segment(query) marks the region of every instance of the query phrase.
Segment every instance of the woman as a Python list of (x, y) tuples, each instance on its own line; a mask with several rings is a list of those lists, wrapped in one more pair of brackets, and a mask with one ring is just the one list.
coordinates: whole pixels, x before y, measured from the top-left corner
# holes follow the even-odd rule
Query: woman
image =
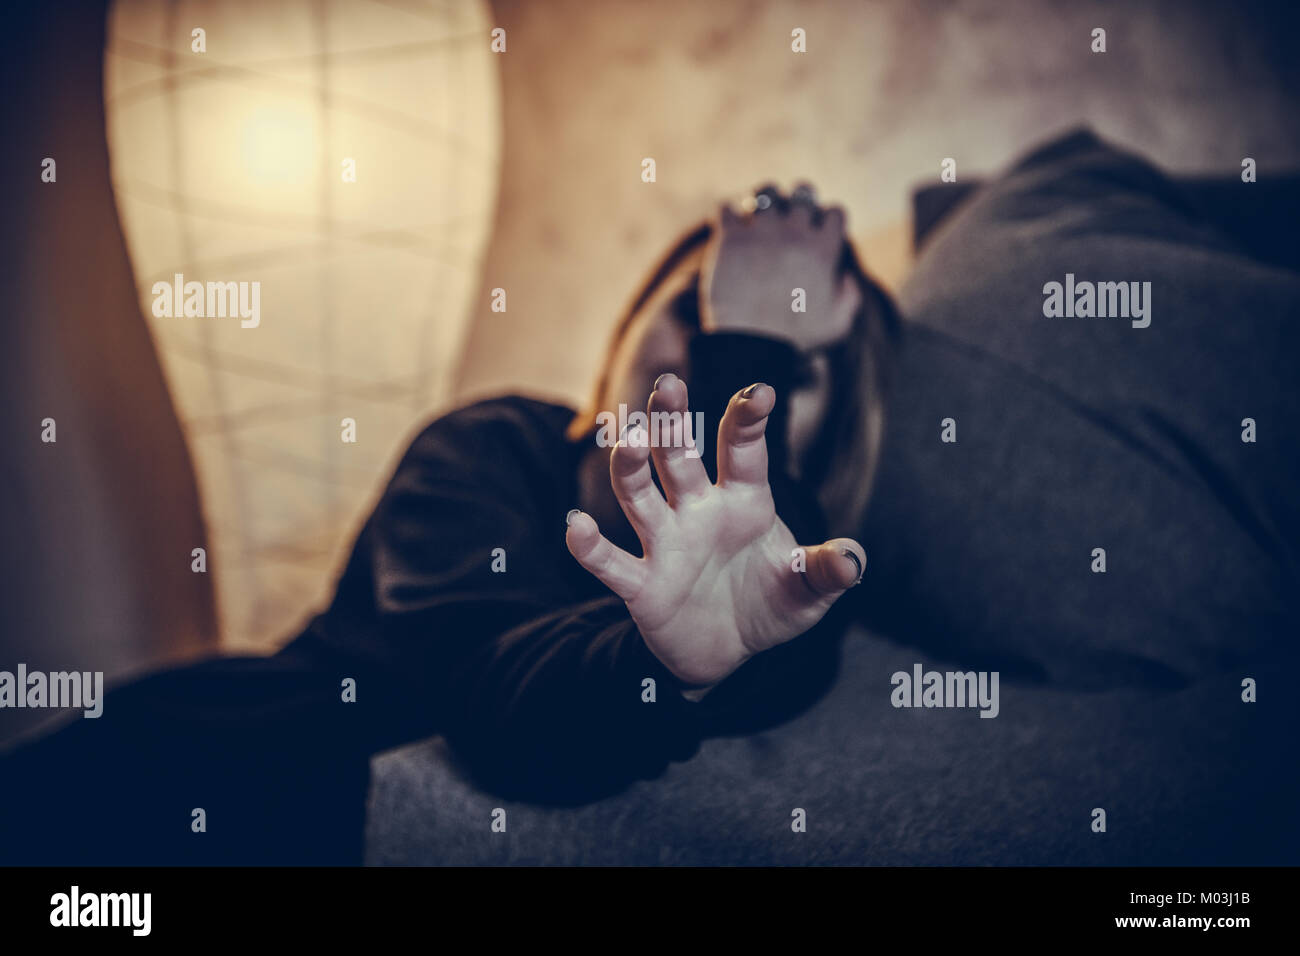
[[(851, 538), (807, 546), (827, 536), (819, 495), (844, 529), (861, 520), (878, 445), (892, 317), (886, 300), (858, 267), (844, 238), (842, 212), (818, 210), (806, 186), (788, 200), (770, 187), (759, 194), (769, 208), (742, 217), (724, 209), (718, 225), (694, 229), (665, 258), (616, 331), (591, 406), (585, 413), (516, 396), (479, 403), (437, 420), (415, 440), (358, 541), (333, 604), (286, 653), (334, 654), (338, 663), (381, 657), (372, 673), (387, 699), (414, 705), (407, 721), (381, 720), (409, 739), (442, 732), (484, 782), (507, 794), (562, 801), (590, 797), (660, 771), (667, 760), (688, 755), (701, 736), (780, 719), (813, 700), (835, 673), (834, 626), (784, 646), (815, 626), (841, 592), (861, 578), (866, 554)], [(615, 416), (620, 406), (688, 420), (694, 407), (718, 433), (716, 454), (693, 455), (683, 436), (632, 429), (612, 449), (600, 443), (599, 412)], [(825, 449), (846, 434), (851, 455), (832, 459)], [(791, 312), (791, 289), (804, 291), (809, 311)], [(554, 530), (565, 512), (570, 560)], [(696, 386), (689, 400), (684, 376)]]
[[(515, 396), (475, 404), (438, 419), (415, 439), (358, 539), (329, 609), (274, 658), (217, 660), (148, 678), (110, 694), (101, 719), (76, 723), (8, 759), (13, 778), (26, 781), (6, 819), (23, 823), (5, 849), (30, 862), (321, 862), (358, 860), (368, 755), (406, 741), (443, 733), (481, 782), (508, 795), (563, 802), (591, 799), (690, 755), (704, 734), (746, 731), (787, 717), (813, 701), (835, 675), (837, 621), (822, 620), (840, 595), (860, 580), (867, 558), (856, 540), (826, 537), (828, 512), (838, 528), (853, 528), (863, 514), (879, 445), (894, 320), (888, 301), (862, 271), (845, 239), (843, 212), (819, 209), (806, 185), (787, 198), (771, 187), (759, 192), (751, 215), (724, 209), (717, 223), (694, 229), (665, 257), (616, 331), (591, 408), (583, 412)], [(718, 433), (716, 451), (698, 456), (687, 432), (631, 430), (613, 448), (598, 440), (597, 415), (623, 406), (688, 419), (695, 408)], [(126, 782), (88, 809), (77, 802), (68, 771)], [(219, 840), (207, 840), (191, 825), (197, 809)]]

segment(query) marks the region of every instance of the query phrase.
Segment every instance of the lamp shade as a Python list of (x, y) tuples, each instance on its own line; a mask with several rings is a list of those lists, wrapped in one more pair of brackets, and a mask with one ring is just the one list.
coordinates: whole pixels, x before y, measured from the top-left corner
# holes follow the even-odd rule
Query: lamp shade
[(195, 461), (210, 544), (205, 571), (214, 575), (225, 645), (236, 650), (272, 649), (327, 597), (345, 551), (413, 430), (448, 401), (452, 370), (460, 355), (496, 199), (501, 113), (485, 3), (181, 2), (119, 0), (110, 17), (105, 89), (113, 183), (140, 297)]

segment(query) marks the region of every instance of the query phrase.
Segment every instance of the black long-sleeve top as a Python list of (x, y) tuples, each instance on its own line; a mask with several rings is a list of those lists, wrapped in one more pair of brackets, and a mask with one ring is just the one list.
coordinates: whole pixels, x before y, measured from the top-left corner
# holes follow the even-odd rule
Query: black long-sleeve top
[[(594, 438), (568, 439), (571, 409), (515, 396), (477, 403), (433, 421), (411, 444), (356, 543), (329, 608), (273, 658), (224, 658), (157, 675), (109, 693), (101, 719), (79, 721), (6, 759), (11, 822), (21, 819), (25, 862), (356, 862), (370, 753), (440, 733), (476, 780), (505, 797), (567, 803), (595, 798), (691, 756), (704, 735), (748, 731), (783, 720), (815, 700), (834, 677), (839, 657), (833, 622), (748, 662), (698, 703), (683, 698), (676, 678), (650, 653), (623, 603), (571, 558), (564, 543), (565, 514), (578, 504), (578, 464)], [(786, 402), (798, 364), (793, 349), (775, 340), (717, 333), (693, 338), (688, 381), (692, 410), (704, 410), (710, 434), (703, 461), (715, 478), (716, 426), (732, 393), (758, 380), (775, 386), (779, 402), (768, 429), (771, 479), (778, 512), (803, 544), (823, 540), (826, 530), (807, 490), (784, 478)], [(626, 520), (604, 533), (636, 552)], [(71, 773), (99, 791), (88, 812)], [(210, 832), (194, 834), (190, 811), (203, 806)], [(355, 681), (355, 701), (343, 700), (347, 680)], [(655, 681), (654, 701), (646, 701), (646, 678)]]

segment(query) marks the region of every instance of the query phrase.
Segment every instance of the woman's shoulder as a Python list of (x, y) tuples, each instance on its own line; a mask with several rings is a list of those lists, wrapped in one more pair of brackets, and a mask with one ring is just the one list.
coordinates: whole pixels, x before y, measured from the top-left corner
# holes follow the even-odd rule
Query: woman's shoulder
[(525, 468), (531, 462), (555, 463), (565, 457), (569, 442), (565, 432), (575, 414), (574, 409), (562, 404), (511, 394), (476, 401), (447, 412), (425, 425), (409, 446), (399, 469), (445, 463), (474, 470), (508, 465)]
[(479, 400), (462, 405), (434, 420), (427, 428), (434, 428), (440, 425), (476, 428), (516, 428), (564, 432), (576, 411), (568, 405), (515, 394), (507, 394)]

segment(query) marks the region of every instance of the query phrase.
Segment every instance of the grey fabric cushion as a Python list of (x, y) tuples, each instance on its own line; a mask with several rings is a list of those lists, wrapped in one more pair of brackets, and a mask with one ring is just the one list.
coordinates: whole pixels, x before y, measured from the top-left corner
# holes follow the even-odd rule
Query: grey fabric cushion
[[(388, 752), (373, 760), (367, 831), (367, 863), (400, 865), (469, 864), (1177, 864), (1295, 862), (1299, 840), (1293, 808), (1300, 804), (1292, 758), (1276, 748), (1275, 728), (1297, 726), (1294, 696), (1264, 679), (1260, 703), (1242, 703), (1236, 677), (1217, 678), (1174, 692), (1124, 691), (1089, 693), (1001, 683), (999, 717), (986, 719), (973, 709), (894, 709), (889, 675), (921, 661), (929, 670), (954, 667), (857, 629), (846, 637), (842, 675), (830, 693), (807, 713), (769, 732), (742, 739), (707, 739), (695, 758), (602, 802), (574, 809), (505, 803), (465, 782), (437, 739)], [(1091, 832), (1091, 811), (1098, 806), (1107, 810), (1107, 832)], [(794, 807), (807, 811), (807, 832), (795, 834), (790, 826)], [(506, 810), (506, 833), (491, 832), (492, 811)]]
[[(1213, 673), (1251, 674), (1264, 650), (1295, 644), (1300, 556), (1300, 461), (1293, 437), (1299, 433), (1300, 273), (1260, 261), (1192, 209), (1183, 192), (1148, 164), (1081, 132), (1043, 146), (967, 201), (936, 229), (899, 300), (907, 322), (873, 502), (862, 539), (874, 567), (860, 590), (868, 624), (888, 634), (1008, 670), (1013, 664), (1055, 682), (1104, 691), (1126, 683), (1172, 686)], [(1086, 281), (1150, 282), (1150, 326), (1135, 329), (1130, 318), (1046, 317), (1044, 285), (1071, 276)], [(1240, 440), (1247, 416), (1270, 432), (1253, 444)], [(1106, 574), (1089, 569), (1097, 547), (1106, 551)], [(942, 421), (953, 421), (957, 442), (941, 442)]]

